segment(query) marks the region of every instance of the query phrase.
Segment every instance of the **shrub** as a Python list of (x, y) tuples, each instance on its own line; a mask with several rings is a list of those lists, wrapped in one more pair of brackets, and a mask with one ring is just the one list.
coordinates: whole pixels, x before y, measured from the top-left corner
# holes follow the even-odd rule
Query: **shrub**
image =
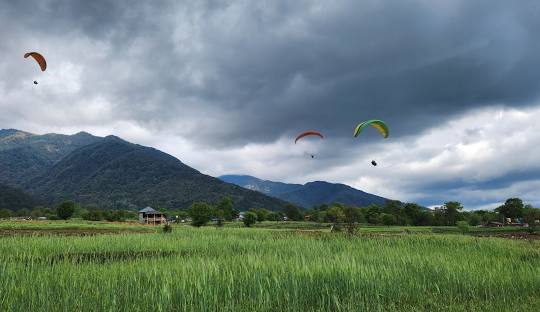
[(8, 209), (4, 208), (5, 209), (0, 209), (0, 219), (7, 219), (11, 217), (12, 215), (12, 211)]
[(101, 210), (97, 209), (92, 209), (94, 210), (91, 210), (87, 213), (83, 215), (83, 219), (85, 220), (94, 221), (100, 221), (104, 219), (103, 214)]
[(171, 224), (167, 222), (167, 223), (164, 224), (163, 229), (163, 233), (171, 233), (172, 231), (172, 226)]
[(458, 221), (456, 224), (459, 230), (464, 234), (469, 231), (469, 224), (465, 221)]
[(60, 204), (57, 208), (57, 216), (61, 219), (66, 220), (71, 218), (75, 210), (75, 203), (72, 201), (64, 201), (64, 202)]
[(256, 214), (252, 212), (246, 212), (244, 215), (243, 222), (246, 227), (250, 227), (257, 222), (257, 214)]
[(202, 226), (206, 224), (211, 220), (213, 211), (212, 207), (206, 203), (202, 202), (197, 202), (199, 203), (194, 203), (190, 206), (189, 211), (189, 215), (192, 219), (192, 225), (198, 227)]

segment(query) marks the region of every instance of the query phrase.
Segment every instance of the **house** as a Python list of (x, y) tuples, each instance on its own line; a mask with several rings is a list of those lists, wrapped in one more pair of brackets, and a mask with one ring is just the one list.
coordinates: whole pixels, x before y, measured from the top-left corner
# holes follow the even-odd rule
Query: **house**
[(504, 225), (503, 223), (495, 221), (491, 221), (489, 222), (487, 222), (489, 223), (485, 225), (488, 227), (503, 227)]
[(164, 213), (157, 211), (151, 207), (147, 207), (139, 211), (139, 222), (143, 224), (158, 225), (164, 224), (167, 223), (166, 218)]

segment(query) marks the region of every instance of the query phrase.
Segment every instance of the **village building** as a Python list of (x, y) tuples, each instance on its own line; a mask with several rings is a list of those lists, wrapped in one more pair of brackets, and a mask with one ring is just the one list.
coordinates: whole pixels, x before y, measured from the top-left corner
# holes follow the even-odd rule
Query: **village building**
[(159, 225), (167, 223), (165, 214), (161, 212), (157, 211), (151, 207), (147, 207), (139, 211), (139, 222), (143, 224), (155, 225)]

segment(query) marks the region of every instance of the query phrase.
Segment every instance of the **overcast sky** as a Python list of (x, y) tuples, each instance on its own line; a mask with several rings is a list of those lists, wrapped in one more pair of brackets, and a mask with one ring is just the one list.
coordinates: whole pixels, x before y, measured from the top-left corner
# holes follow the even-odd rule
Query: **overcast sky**
[[(463, 202), (468, 209), (492, 208), (509, 197), (518, 196), (535, 205), (540, 205), (540, 3), (536, 0), (451, 0), (251, 1), (103, 1), (9, 1), (0, 1), (0, 128), (13, 128), (41, 134), (51, 132), (70, 134), (83, 131), (102, 136), (111, 134), (168, 152), (194, 168), (211, 175), (248, 174), (264, 179), (301, 183), (317, 180), (345, 183), (371, 193), (430, 206), (454, 199)], [(351, 138), (356, 123), (373, 118), (387, 121), (391, 135), (386, 141), (371, 128), (360, 138)], [(21, 56), (28, 51), (40, 51), (47, 59), (49, 68), (43, 74), (35, 63)], [(295, 134), (312, 128), (325, 133), (325, 140), (309, 139), (294, 145)], [(376, 168), (370, 165), (372, 158), (380, 164)]]

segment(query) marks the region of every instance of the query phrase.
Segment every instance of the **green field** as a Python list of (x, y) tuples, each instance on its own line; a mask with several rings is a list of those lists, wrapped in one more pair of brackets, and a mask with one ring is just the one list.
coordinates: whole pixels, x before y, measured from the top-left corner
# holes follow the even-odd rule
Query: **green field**
[(405, 229), (396, 227), (395, 235), (370, 235), (389, 228), (375, 227), (363, 229), (371, 234), (352, 237), (345, 234), (334, 234), (322, 231), (310, 231), (234, 228), (227, 228), (176, 226), (172, 234), (159, 233), (152, 227), (99, 223), (70, 223), (54, 222), (34, 223), (2, 222), (0, 229), (29, 228), (36, 230), (71, 228), (113, 228), (126, 230), (117, 234), (83, 236), (5, 235), (0, 238), (0, 311), (540, 311), (540, 241), (487, 238), (450, 234), (435, 234), (421, 227), (418, 234), (399, 234)]

